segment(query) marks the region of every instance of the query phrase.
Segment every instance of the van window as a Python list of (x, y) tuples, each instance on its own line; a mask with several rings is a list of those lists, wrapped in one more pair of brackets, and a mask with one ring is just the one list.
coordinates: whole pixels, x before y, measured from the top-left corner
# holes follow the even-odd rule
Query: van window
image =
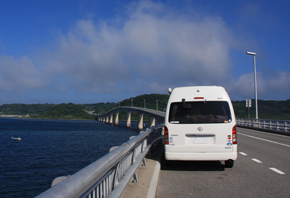
[(180, 102), (171, 103), (169, 115), (169, 123), (174, 124), (179, 124), (179, 123), (183, 124), (206, 123), (227, 123), (231, 122), (231, 115), (228, 102), (226, 101), (205, 101), (203, 102), (189, 102), (184, 103)]

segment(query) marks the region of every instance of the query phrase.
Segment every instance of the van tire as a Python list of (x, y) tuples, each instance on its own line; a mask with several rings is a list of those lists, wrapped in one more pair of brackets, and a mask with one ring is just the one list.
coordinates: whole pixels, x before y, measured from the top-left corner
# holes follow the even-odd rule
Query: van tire
[(234, 160), (228, 160), (226, 161), (225, 162), (225, 167), (228, 168), (232, 168), (234, 165)]

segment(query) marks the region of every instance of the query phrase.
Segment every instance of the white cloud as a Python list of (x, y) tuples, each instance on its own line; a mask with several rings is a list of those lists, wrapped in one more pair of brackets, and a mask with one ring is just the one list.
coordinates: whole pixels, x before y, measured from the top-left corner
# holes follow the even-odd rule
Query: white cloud
[[(189, 13), (180, 14), (162, 4), (149, 1), (141, 1), (129, 4), (125, 16), (118, 16), (115, 20), (107, 21), (79, 20), (70, 31), (61, 35), (57, 41), (54, 49), (48, 50), (37, 58), (41, 71), (27, 56), (19, 59), (5, 56), (0, 57), (0, 67), (2, 71), (0, 83), (0, 90), (21, 91), (29, 89), (40, 89), (46, 86), (46, 90), (62, 92), (69, 90), (73, 90), (77, 92), (106, 93), (123, 93), (130, 92), (136, 95), (147, 93), (166, 93), (168, 87), (196, 85), (223, 85), (232, 94), (249, 99), (254, 91), (252, 74), (243, 74), (237, 79), (233, 78), (231, 61), (229, 53), (232, 47), (237, 48), (240, 41), (236, 41), (230, 29), (220, 17), (195, 17)], [(267, 78), (259, 73), (258, 78), (258, 94), (266, 96), (270, 89), (273, 93), (284, 92), (289, 98), (289, 86), (286, 81), (290, 77), (289, 73), (281, 72)]]
[(24, 56), (18, 59), (16, 59), (12, 57), (6, 56), (1, 56), (0, 59), (0, 90), (4, 91), (21, 92), (27, 91), (29, 89), (39, 89), (43, 87), (44, 86), (43, 77), (43, 73), (37, 69), (31, 61), (27, 56)]
[[(257, 90), (258, 98), (266, 99), (270, 99), (289, 98), (290, 94), (289, 85), (290, 73), (288, 72), (272, 72), (270, 76), (265, 76), (258, 72), (257, 75)], [(237, 80), (233, 79), (233, 83), (229, 86), (228, 85), (228, 90), (231, 94), (243, 99), (248, 98), (253, 98), (255, 97), (254, 92), (254, 73), (249, 73), (241, 75)]]
[[(177, 15), (169, 9), (161, 4), (157, 4), (150, 1), (142, 1), (136, 4), (131, 4), (125, 17), (112, 22), (103, 21), (97, 24), (92, 20), (81, 20), (77, 22), (75, 28), (65, 35), (60, 38), (60, 44), (55, 52), (50, 53), (48, 67), (51, 72), (58, 72), (65, 76), (65, 79), (75, 86), (81, 91), (102, 92), (116, 92), (122, 84), (122, 91), (130, 90), (136, 93), (140, 92), (140, 87), (147, 91), (154, 92), (160, 91), (159, 87), (178, 86), (196, 84), (200, 84), (204, 85), (224, 82), (228, 73), (231, 69), (228, 53), (230, 47), (231, 33), (221, 18), (205, 18), (201, 20), (196, 20), (191, 16)], [(158, 84), (155, 90), (153, 84)]]

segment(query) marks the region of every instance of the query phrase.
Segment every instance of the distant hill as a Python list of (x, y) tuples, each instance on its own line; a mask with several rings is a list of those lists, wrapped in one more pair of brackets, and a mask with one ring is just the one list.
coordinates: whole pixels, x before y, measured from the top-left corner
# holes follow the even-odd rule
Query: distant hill
[[(169, 96), (170, 95), (164, 94), (143, 94), (145, 95), (140, 95), (136, 97), (132, 97), (128, 99), (126, 99), (120, 102), (115, 104), (114, 106), (110, 108), (111, 109), (120, 106), (132, 106), (132, 103), (134, 107), (145, 107), (151, 109), (155, 109), (156, 111), (157, 107), (159, 111), (165, 111), (166, 109), (167, 104)], [(126, 118), (126, 112), (120, 112), (119, 119), (121, 120), (125, 120)], [(136, 112), (132, 112), (131, 117), (132, 120), (136, 120), (138, 119), (138, 115)], [(99, 114), (101, 114), (107, 112), (108, 109), (104, 109), (104, 110), (99, 112)], [(148, 120), (148, 118), (145, 114), (144, 116), (144, 120)]]
[[(6, 104), (0, 105), (0, 115), (31, 115), (29, 116), (38, 115), (42, 115), (53, 109), (53, 108), (58, 105), (54, 104), (19, 104), (15, 103), (17, 104)], [(116, 104), (117, 103), (96, 103), (92, 104), (77, 104), (80, 108), (86, 111), (97, 112), (110, 108)]]
[[(262, 100), (258, 100), (258, 115), (259, 119), (269, 119), (286, 120), (290, 120), (290, 99), (289, 99), (285, 101), (280, 101), (268, 100), (266, 101)], [(233, 105), (235, 112), (237, 118), (248, 118), (248, 109), (245, 105), (245, 101), (233, 101)], [(252, 106), (250, 109), (250, 118), (255, 118), (255, 101), (256, 100), (252, 99)]]
[(37, 116), (32, 116), (35, 118), (41, 118), (60, 119), (94, 119), (94, 116), (89, 114), (86, 112), (79, 106), (72, 103), (68, 103), (70, 104), (62, 104), (56, 105), (50, 110), (44, 114)]
[(2, 104), (4, 105), (0, 105), (0, 114), (3, 115), (28, 115), (26, 114), (33, 115), (43, 114), (45, 113), (52, 109), (55, 105), (53, 104)]
[[(56, 105), (54, 104), (6, 104), (0, 105), (0, 115), (34, 115), (34, 117), (40, 117), (44, 118), (46, 116), (50, 118), (54, 118), (61, 119), (59, 118), (70, 119), (93, 119), (93, 115), (89, 118), (85, 118), (88, 114), (80, 115), (86, 111), (94, 112), (97, 114), (102, 114), (113, 108), (120, 106), (131, 106), (133, 101), (133, 107), (144, 107), (146, 104), (146, 108), (155, 109), (157, 108), (157, 104), (156, 99), (158, 102), (158, 111), (165, 111), (169, 95), (165, 94), (145, 94), (134, 97), (129, 98), (117, 103), (105, 103), (83, 104), (71, 104), (73, 103)], [(258, 100), (259, 119), (269, 119), (290, 120), (290, 99), (285, 101), (263, 100)], [(248, 118), (248, 109), (245, 105), (245, 101), (233, 101), (234, 110), (237, 118)], [(255, 102), (252, 98), (252, 106), (250, 109), (250, 118), (255, 118)], [(126, 118), (126, 112), (120, 112), (120, 119), (125, 120)], [(132, 120), (137, 119), (137, 113), (132, 113)], [(145, 120), (147, 119), (145, 115)]]
[(119, 102), (120, 106), (131, 106), (131, 102), (133, 98), (133, 106), (138, 107), (144, 107), (146, 104), (146, 108), (153, 109), (157, 110), (157, 104), (158, 106), (158, 110), (161, 111), (165, 111), (166, 109), (167, 104), (169, 96), (170, 95), (164, 94), (147, 94), (143, 95), (139, 95), (139, 96), (123, 100), (124, 101)]
[(78, 104), (78, 106), (79, 106), (83, 109), (87, 111), (93, 111), (97, 113), (98, 112), (103, 111), (101, 110), (111, 108), (117, 104), (115, 103), (111, 103), (107, 102), (109, 103), (101, 103), (85, 104)]

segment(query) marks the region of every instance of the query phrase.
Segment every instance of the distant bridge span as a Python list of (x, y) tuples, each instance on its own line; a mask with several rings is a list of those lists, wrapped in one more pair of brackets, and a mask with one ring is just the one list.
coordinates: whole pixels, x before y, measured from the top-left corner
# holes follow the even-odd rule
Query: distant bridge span
[(143, 130), (143, 120), (144, 114), (149, 116), (149, 128), (150, 128), (156, 125), (155, 124), (156, 119), (160, 122), (158, 123), (163, 123), (164, 121), (165, 116), (165, 112), (151, 109), (138, 107), (126, 106), (122, 106), (113, 109), (104, 114), (100, 115), (96, 115), (95, 118), (97, 120), (113, 124), (113, 118), (115, 118), (114, 124), (118, 125), (119, 123), (119, 112), (122, 111), (127, 111), (127, 127), (130, 127), (131, 125), (131, 112), (137, 112), (138, 114), (138, 128), (139, 130)]

